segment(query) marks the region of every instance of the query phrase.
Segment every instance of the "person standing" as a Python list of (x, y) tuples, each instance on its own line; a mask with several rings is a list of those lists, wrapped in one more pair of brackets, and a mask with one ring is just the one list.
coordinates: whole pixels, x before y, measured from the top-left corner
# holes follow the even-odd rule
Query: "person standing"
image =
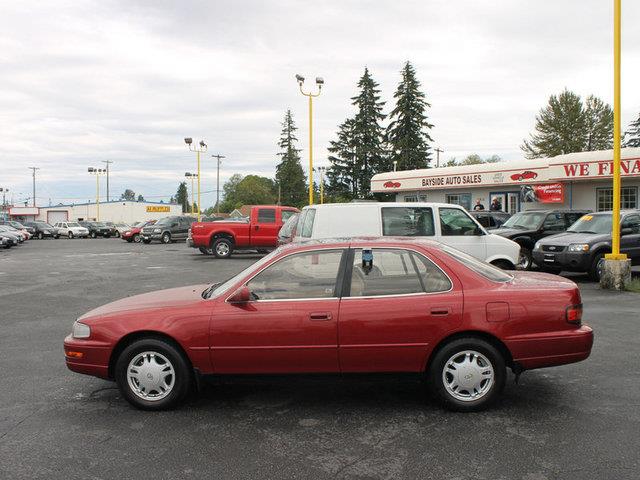
[(499, 199), (496, 197), (495, 196), (491, 203), (490, 208), (491, 211), (501, 211), (502, 209), (501, 203)]
[(474, 211), (481, 211), (485, 210), (485, 206), (481, 203), (481, 199), (477, 197), (476, 202), (476, 203), (473, 208)]

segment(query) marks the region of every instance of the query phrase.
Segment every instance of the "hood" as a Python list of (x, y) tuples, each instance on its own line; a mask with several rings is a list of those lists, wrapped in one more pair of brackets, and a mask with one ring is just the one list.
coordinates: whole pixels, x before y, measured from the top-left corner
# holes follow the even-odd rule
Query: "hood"
[(569, 232), (563, 232), (561, 233), (546, 237), (540, 240), (540, 245), (552, 245), (567, 246), (571, 244), (582, 243), (593, 243), (610, 240), (610, 234), (593, 234)]
[(126, 311), (159, 309), (169, 307), (178, 307), (190, 304), (195, 301), (202, 300), (201, 294), (209, 285), (203, 284), (156, 291), (143, 294), (132, 296), (109, 303), (88, 312), (80, 317), (79, 319), (99, 317)]
[(509, 238), (524, 234), (525, 235), (530, 234), (536, 230), (527, 229), (505, 228), (500, 227), (500, 228), (489, 230), (490, 233), (498, 235)]

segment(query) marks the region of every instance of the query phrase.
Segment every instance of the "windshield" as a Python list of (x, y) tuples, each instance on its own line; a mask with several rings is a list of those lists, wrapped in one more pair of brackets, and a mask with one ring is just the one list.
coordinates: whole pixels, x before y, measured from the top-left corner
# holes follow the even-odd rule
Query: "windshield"
[(542, 212), (521, 212), (515, 214), (502, 224), (502, 228), (509, 228), (538, 230), (542, 224), (547, 214)]
[(275, 250), (258, 261), (237, 274), (221, 283), (217, 283), (213, 284), (202, 292), (202, 297), (206, 299), (218, 296), (230, 289), (236, 282), (253, 271), (256, 271), (273, 258), (280, 250)]
[(156, 222), (155, 226), (156, 225), (159, 225), (157, 226), (169, 224), (171, 223), (173, 219), (170, 217), (165, 217)]
[(612, 218), (611, 214), (606, 214), (594, 215), (588, 214), (583, 216), (577, 221), (567, 230), (568, 232), (581, 233), (604, 234), (611, 233), (612, 225)]
[(512, 280), (513, 276), (503, 270), (488, 263), (479, 260), (469, 255), (451, 247), (442, 244), (442, 250), (467, 267), (487, 279), (496, 282), (507, 282)]
[(25, 228), (21, 223), (12, 221), (13, 222), (9, 222), (9, 226), (10, 225), (17, 229), (23, 229)]
[(44, 222), (37, 222), (37, 225), (42, 228), (51, 228), (53, 227), (49, 224)]
[(80, 227), (80, 225), (78, 223), (74, 222), (71, 222), (67, 223), (67, 226), (70, 227)]
[(106, 225), (104, 223), (100, 222), (94, 222), (94, 226), (99, 227), (106, 227)]
[(294, 214), (286, 221), (280, 230), (278, 235), (282, 238), (287, 238), (291, 237), (294, 229), (298, 221), (298, 215)]

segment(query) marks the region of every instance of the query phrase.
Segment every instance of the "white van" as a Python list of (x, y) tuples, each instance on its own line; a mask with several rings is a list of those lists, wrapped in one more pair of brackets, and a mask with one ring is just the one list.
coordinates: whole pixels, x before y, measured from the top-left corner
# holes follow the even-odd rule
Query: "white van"
[(410, 203), (356, 202), (352, 203), (311, 205), (303, 208), (298, 221), (294, 241), (303, 241), (308, 239), (394, 236), (427, 237), (458, 249), (480, 259), (505, 269), (513, 269), (518, 264), (520, 248), (518, 244), (501, 236), (488, 233), (463, 207), (453, 204), (416, 202)]

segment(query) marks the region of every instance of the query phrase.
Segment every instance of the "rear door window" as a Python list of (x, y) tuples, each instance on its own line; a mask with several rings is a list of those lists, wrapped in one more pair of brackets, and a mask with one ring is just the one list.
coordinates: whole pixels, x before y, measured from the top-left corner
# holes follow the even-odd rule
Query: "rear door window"
[(543, 224), (543, 231), (564, 231), (566, 227), (565, 226), (565, 221), (562, 213), (552, 213), (547, 216)]
[(385, 207), (381, 208), (383, 236), (432, 236), (436, 233), (434, 231), (433, 210), (429, 207)]
[(258, 210), (258, 223), (276, 223), (276, 210), (273, 208), (262, 208)]
[(473, 235), (477, 227), (477, 225), (464, 210), (453, 208), (439, 208), (440, 223), (443, 236), (454, 236)]

